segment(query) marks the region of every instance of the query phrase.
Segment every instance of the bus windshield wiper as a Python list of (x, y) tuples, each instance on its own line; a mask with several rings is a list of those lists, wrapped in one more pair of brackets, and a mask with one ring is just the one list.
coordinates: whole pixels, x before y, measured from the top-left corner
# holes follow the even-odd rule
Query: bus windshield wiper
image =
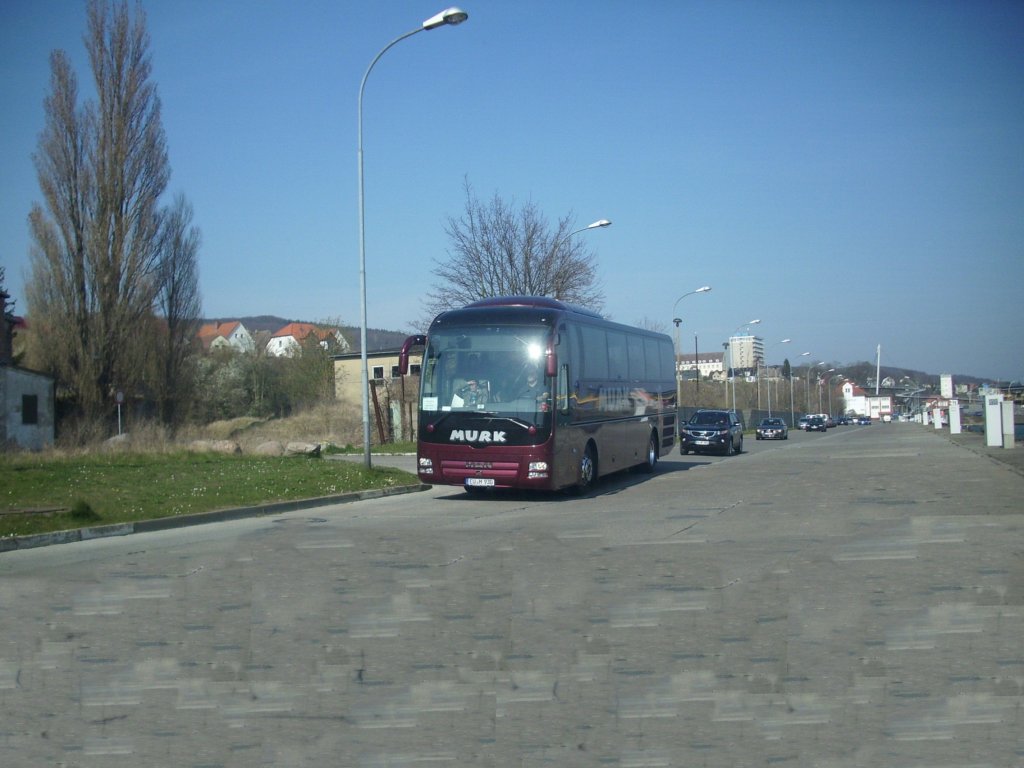
[(489, 417), (488, 421), (499, 420), (508, 421), (522, 428), (527, 429), (535, 425), (513, 416), (505, 415), (501, 415), (495, 412), (489, 412), (482, 415)]
[(432, 422), (432, 426), (435, 428), (439, 427), (448, 417), (454, 414), (458, 414), (469, 417), (482, 418), (488, 422), (495, 421), (508, 421), (524, 429), (528, 429), (537, 425), (514, 416), (502, 414), (496, 411), (474, 411), (470, 410), (462, 411), (453, 411), (444, 412), (436, 421)]
[(509, 416), (496, 411), (467, 411), (472, 417), (481, 417), (487, 421), (502, 420), (510, 421), (520, 426), (529, 427), (529, 423), (523, 421), (515, 417)]

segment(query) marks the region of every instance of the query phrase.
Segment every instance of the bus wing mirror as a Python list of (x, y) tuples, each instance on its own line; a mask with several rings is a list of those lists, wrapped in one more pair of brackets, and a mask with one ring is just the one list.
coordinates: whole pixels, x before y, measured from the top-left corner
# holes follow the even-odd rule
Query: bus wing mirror
[(546, 375), (549, 377), (554, 377), (557, 372), (557, 358), (554, 351), (548, 351), (546, 358)]
[(414, 335), (409, 337), (405, 340), (399, 353), (399, 362), (398, 364), (399, 374), (403, 376), (408, 373), (410, 351), (414, 347), (423, 347), (426, 343), (426, 335)]

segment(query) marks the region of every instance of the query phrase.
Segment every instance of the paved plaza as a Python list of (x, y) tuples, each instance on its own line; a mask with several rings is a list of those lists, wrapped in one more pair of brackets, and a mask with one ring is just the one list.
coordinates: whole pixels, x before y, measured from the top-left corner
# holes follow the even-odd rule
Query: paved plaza
[(876, 425), (753, 445), (732, 459), (672, 456), (654, 476), (612, 477), (589, 498), (508, 494), (480, 500), (450, 488), (230, 522), (0, 553), (0, 766), (590, 766), (1011, 767), (1024, 765), (1024, 478), (1011, 457), (913, 425)]

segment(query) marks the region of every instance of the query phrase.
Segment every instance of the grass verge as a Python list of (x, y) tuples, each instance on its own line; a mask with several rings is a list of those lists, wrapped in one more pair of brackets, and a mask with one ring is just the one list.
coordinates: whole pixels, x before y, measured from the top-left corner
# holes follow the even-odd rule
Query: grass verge
[(53, 456), (34, 454), (4, 454), (0, 459), (0, 537), (50, 532), (83, 527), (131, 522), (275, 502), (325, 496), (418, 483), (416, 476), (393, 468), (365, 468), (358, 462), (330, 461), (319, 458), (239, 456), (204, 453), (172, 453), (124, 453)]

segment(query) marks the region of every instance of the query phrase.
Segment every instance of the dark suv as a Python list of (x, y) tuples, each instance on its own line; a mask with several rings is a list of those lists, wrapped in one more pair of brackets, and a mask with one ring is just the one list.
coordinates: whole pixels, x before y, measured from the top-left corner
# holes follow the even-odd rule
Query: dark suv
[(818, 431), (827, 432), (827, 422), (820, 416), (815, 415), (810, 417), (805, 431)]
[(729, 455), (743, 451), (743, 421), (737, 412), (726, 410), (699, 410), (684, 424), (680, 426), (680, 453), (685, 456), (691, 451), (698, 453), (714, 452)]

